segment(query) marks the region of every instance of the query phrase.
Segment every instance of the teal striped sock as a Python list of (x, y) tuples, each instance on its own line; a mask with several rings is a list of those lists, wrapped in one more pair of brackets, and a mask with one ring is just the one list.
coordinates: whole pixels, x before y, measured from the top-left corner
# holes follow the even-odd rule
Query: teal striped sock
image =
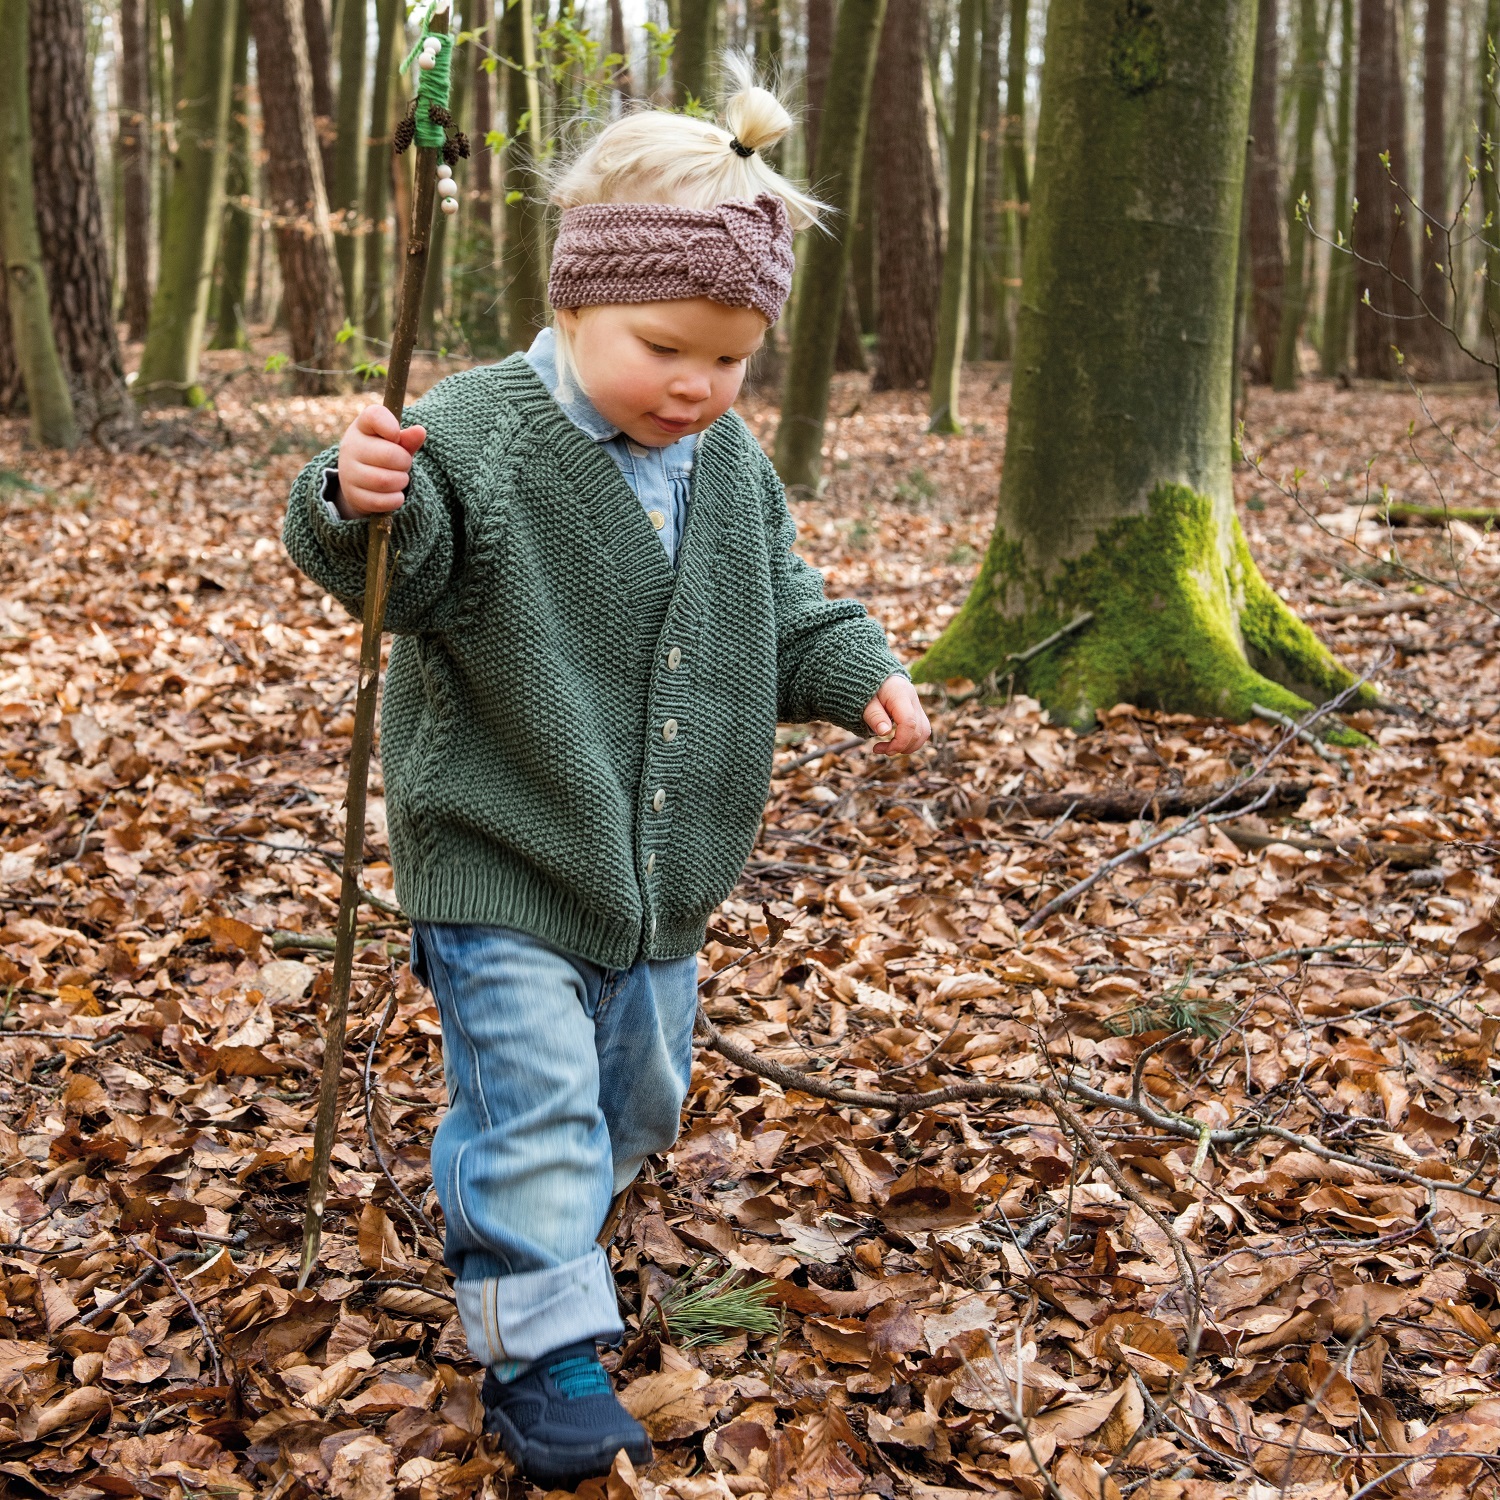
[(508, 1360), (492, 1365), (491, 1370), (497, 1381), (503, 1384), (510, 1383), (531, 1368), (532, 1361)]

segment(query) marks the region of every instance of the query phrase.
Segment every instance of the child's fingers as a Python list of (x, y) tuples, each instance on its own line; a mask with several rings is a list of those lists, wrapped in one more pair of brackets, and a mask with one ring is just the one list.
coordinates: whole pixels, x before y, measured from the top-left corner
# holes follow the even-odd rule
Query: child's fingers
[(338, 473), (341, 488), (362, 490), (386, 494), (402, 493), (407, 486), (408, 476), (406, 472), (381, 464), (374, 464), (362, 459), (352, 458), (346, 462), (340, 461)]
[(400, 431), (397, 441), (408, 454), (415, 454), (425, 441), (425, 428), (417, 425)]
[(379, 404), (373, 404), (361, 409), (354, 422), (358, 430), (370, 436), (381, 438), (393, 442), (400, 441), (402, 431), (399, 421), (387, 408)]

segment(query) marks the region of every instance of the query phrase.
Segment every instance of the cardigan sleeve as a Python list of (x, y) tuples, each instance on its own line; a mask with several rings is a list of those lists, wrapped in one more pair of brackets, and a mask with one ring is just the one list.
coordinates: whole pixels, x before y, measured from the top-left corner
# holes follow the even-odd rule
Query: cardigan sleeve
[(783, 488), (768, 459), (761, 466), (777, 635), (778, 718), (785, 722), (828, 721), (860, 736), (872, 734), (863, 717), (864, 708), (890, 675), (908, 675), (889, 647), (883, 630), (857, 599), (827, 600), (822, 575), (794, 552), (795, 524), (788, 509)]
[[(462, 524), (454, 489), (435, 455), (430, 417), (427, 443), (415, 454), (403, 505), (393, 513), (390, 547), (394, 568), (386, 612), (385, 627), (395, 633), (417, 633), (436, 628), (453, 601), (455, 576), (461, 549)], [(325, 486), (335, 486), (338, 449), (334, 446), (315, 457), (294, 480), (283, 528), (283, 543), (296, 566), (336, 597), (356, 617), (362, 612), (369, 535), (368, 518), (342, 519), (325, 497)], [(423, 423), (428, 415), (420, 403), (403, 413), (402, 427)]]

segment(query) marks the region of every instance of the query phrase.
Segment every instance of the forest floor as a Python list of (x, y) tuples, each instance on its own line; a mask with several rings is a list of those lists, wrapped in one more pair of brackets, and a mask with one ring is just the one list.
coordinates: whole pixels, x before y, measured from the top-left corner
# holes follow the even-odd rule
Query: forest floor
[[(1500, 1058), (1500, 926), (1494, 838), (1500, 758), (1499, 543), (1476, 525), (1384, 527), (1368, 499), (1500, 505), (1493, 391), (1429, 392), (1434, 428), (1411, 393), (1311, 385), (1293, 396), (1250, 395), (1237, 501), (1261, 567), (1353, 670), (1375, 672), (1393, 711), (1355, 716), (1372, 743), (1334, 755), (1262, 722), (1238, 725), (1118, 706), (1086, 737), (1052, 725), (1028, 698), (983, 703), (961, 682), (928, 694), (934, 742), (918, 756), (883, 764), (821, 725), (787, 726), (761, 842), (703, 957), (704, 972), (748, 958), (702, 993), (726, 1045), (805, 1073), (775, 1083), (700, 1048), (680, 1141), (627, 1200), (611, 1250), (630, 1333), (617, 1382), (657, 1443), (654, 1465), (588, 1486), (592, 1500), (994, 1495), (1057, 1499), (1500, 1494)], [(436, 1238), (426, 1153), (444, 1101), (437, 1011), (406, 970), (400, 914), (366, 906), (321, 1273), (295, 1290), (334, 911), (357, 627), (286, 562), (277, 535), (290, 479), (363, 402), (288, 398), (270, 377), (221, 380), (217, 414), (163, 425), (154, 448), (37, 457), (16, 421), (0, 425), (0, 1479), (16, 1495), (440, 1500), (507, 1489), (508, 1466), (480, 1436), (481, 1407)], [(839, 377), (828, 493), (796, 507), (803, 553), (880, 616), (903, 655), (917, 656), (961, 602), (990, 529), (1006, 424), (1003, 371), (970, 369), (965, 437), (926, 437), (922, 399)], [(1274, 753), (1279, 805), (1210, 827), (1165, 815)], [(369, 810), (367, 887), (392, 896), (378, 775)], [(1038, 927), (1028, 917), (1120, 854), (1128, 857)], [(752, 395), (744, 414), (768, 441), (775, 411)]]

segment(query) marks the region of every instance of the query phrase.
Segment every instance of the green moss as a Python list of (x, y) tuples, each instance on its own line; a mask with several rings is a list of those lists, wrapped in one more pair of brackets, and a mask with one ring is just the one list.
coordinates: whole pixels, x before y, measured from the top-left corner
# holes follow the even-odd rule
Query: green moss
[(1141, 95), (1158, 86), (1165, 77), (1165, 43), (1160, 22), (1153, 14), (1153, 7), (1144, 0), (1125, 0), (1117, 12), (1109, 53), (1109, 71), (1116, 85), (1128, 95)]
[(913, 671), (918, 680), (1006, 678), (1008, 657), (1040, 641), (1086, 609), (1094, 612), (1093, 623), (1017, 671), (1015, 682), (1065, 722), (1087, 727), (1096, 710), (1122, 701), (1165, 710), (1248, 719), (1253, 702), (1294, 715), (1349, 685), (1350, 677), (1264, 582), (1237, 527), (1226, 561), (1213, 502), (1183, 485), (1160, 485), (1151, 494), (1147, 514), (1118, 519), (1098, 534), (1093, 550), (1045, 577), (1028, 562), (1016, 540), (997, 531), (967, 605)]

